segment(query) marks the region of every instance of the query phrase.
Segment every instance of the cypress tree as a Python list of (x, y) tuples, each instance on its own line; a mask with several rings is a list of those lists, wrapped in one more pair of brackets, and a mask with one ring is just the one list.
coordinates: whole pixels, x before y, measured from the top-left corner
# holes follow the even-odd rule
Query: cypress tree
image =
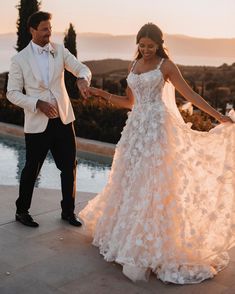
[(31, 35), (28, 30), (27, 27), (27, 21), (29, 16), (35, 12), (38, 11), (41, 3), (36, 0), (20, 0), (19, 4), (15, 7), (19, 10), (19, 14), (17, 22), (17, 36), (18, 36), (16, 49), (18, 52), (25, 48), (29, 43), (31, 39)]
[[(66, 32), (64, 38), (64, 46), (76, 57), (77, 57), (76, 40), (76, 33), (74, 28), (72, 24), (70, 22), (69, 28)], [(73, 98), (77, 98), (79, 97), (79, 93), (77, 88), (76, 85), (76, 77), (71, 73), (65, 70), (65, 83), (67, 91), (69, 95), (69, 97)]]
[(76, 42), (76, 33), (72, 24), (70, 22), (69, 28), (65, 34), (64, 41), (64, 46), (76, 57), (77, 57)]

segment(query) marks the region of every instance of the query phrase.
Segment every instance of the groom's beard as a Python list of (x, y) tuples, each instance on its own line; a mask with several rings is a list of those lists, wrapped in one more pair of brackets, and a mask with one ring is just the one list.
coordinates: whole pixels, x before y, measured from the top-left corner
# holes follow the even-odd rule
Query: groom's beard
[(43, 45), (41, 46), (44, 46), (50, 42), (50, 39), (51, 35), (47, 35), (43, 37), (42, 40)]
[(51, 34), (47, 34), (43, 36), (39, 37), (41, 38), (36, 38), (34, 39), (33, 37), (32, 41), (36, 44), (42, 47), (43, 47), (50, 42), (50, 40)]

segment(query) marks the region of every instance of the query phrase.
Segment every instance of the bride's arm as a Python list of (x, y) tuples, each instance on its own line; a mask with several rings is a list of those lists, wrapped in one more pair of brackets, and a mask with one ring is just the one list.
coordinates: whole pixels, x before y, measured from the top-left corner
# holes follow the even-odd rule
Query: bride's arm
[[(96, 88), (94, 87), (90, 87), (89, 90), (90, 94), (92, 95), (101, 97), (105, 99), (109, 102), (119, 107), (123, 108), (132, 109), (134, 102), (134, 97), (132, 92), (130, 88), (127, 86), (126, 90), (126, 94), (125, 96), (115, 95), (101, 89)], [(133, 61), (129, 66), (128, 69), (128, 73), (129, 73), (133, 65)]]
[(177, 90), (181, 93), (183, 97), (189, 101), (197, 107), (203, 111), (207, 113), (216, 119), (220, 122), (232, 122), (230, 118), (221, 114), (217, 110), (212, 107), (198, 94), (192, 90), (182, 76), (177, 66), (170, 60), (165, 60), (162, 67), (162, 71), (166, 79), (169, 79)]
[(96, 96), (104, 98), (104, 99), (113, 104), (119, 107), (124, 108), (131, 109), (134, 103), (134, 98), (132, 93), (129, 87), (127, 87), (126, 92), (126, 96), (122, 96), (113, 94), (111, 94), (108, 92), (98, 88), (90, 87), (89, 90), (90, 94)]

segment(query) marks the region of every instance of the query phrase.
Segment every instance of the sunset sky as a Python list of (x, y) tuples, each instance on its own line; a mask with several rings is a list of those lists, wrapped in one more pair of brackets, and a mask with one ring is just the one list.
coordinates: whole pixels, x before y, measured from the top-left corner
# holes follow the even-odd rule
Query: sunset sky
[[(54, 15), (52, 20), (53, 30), (57, 32), (64, 32), (68, 26), (70, 22), (75, 26), (76, 32), (80, 33), (84, 32), (107, 33), (115, 35), (121, 35), (136, 34), (140, 27), (147, 22), (153, 22), (160, 26), (163, 32), (170, 34), (182, 34), (196, 37), (215, 38), (235, 38), (235, 0), (166, 0), (162, 1), (154, 0), (88, 0), (42, 0), (41, 10), (48, 11)], [(15, 0), (1, 0), (0, 23), (0, 33), (16, 32), (16, 21), (18, 14), (18, 10), (14, 7), (21, 1)]]

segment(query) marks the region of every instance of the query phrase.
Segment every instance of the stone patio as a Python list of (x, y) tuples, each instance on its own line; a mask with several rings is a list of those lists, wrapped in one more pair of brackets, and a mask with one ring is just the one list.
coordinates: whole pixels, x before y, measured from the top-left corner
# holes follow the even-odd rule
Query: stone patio
[[(91, 294), (95, 293), (102, 294), (116, 294), (120, 293), (135, 294), (155, 293), (164, 294), (235, 294), (235, 249), (231, 251), (231, 261), (229, 267), (217, 275), (214, 279), (202, 282), (201, 284), (180, 286), (171, 284), (165, 285), (152, 274), (148, 283), (142, 282), (133, 283), (124, 276), (120, 265), (106, 262), (99, 253), (97, 248), (91, 245), (91, 238), (86, 232), (84, 228), (73, 227), (60, 220), (60, 204), (61, 192), (56, 190), (36, 188), (34, 195), (31, 213), (40, 224), (39, 228), (27, 228), (14, 220), (15, 206), (14, 204), (18, 188), (14, 186), (0, 186), (0, 294), (65, 294), (72, 293)], [(89, 199), (93, 198), (95, 194), (78, 192), (76, 203), (76, 212), (83, 208)]]

